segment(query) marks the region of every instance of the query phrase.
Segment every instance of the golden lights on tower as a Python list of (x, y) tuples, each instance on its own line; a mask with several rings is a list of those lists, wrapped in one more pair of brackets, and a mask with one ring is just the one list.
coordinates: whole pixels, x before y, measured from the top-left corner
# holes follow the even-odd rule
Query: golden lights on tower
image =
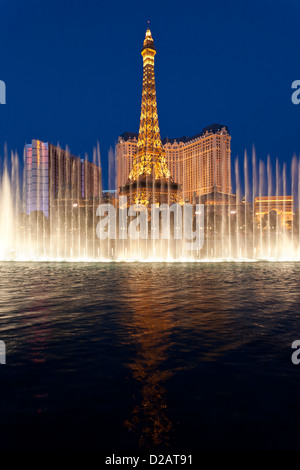
[(135, 181), (140, 178), (150, 176), (157, 180), (168, 180), (170, 177), (170, 172), (167, 166), (165, 156), (165, 152), (162, 145), (158, 120), (155, 80), (154, 67), (154, 58), (156, 50), (150, 29), (148, 27), (143, 44), (141, 53), (143, 58), (143, 84), (141, 110), (139, 133), (137, 147), (137, 151), (129, 177), (129, 180)]
[(165, 154), (161, 139), (158, 118), (154, 68), (154, 59), (156, 50), (150, 29), (148, 26), (146, 33), (141, 52), (143, 59), (143, 84), (139, 132), (136, 150), (131, 170), (126, 184), (120, 187), (119, 196), (126, 196), (128, 205), (135, 204), (142, 204), (148, 207), (151, 204), (173, 203), (177, 202), (181, 203), (181, 188), (179, 184), (173, 181), (171, 174), (166, 161)]

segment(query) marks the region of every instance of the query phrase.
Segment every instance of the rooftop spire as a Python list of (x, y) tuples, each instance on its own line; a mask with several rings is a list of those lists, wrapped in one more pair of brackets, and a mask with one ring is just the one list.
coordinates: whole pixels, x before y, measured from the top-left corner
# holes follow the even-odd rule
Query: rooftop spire
[(150, 48), (154, 50), (155, 50), (154, 43), (151, 32), (149, 27), (149, 23), (151, 22), (147, 21), (148, 25), (145, 36), (145, 41), (144, 39), (142, 51), (145, 49)]

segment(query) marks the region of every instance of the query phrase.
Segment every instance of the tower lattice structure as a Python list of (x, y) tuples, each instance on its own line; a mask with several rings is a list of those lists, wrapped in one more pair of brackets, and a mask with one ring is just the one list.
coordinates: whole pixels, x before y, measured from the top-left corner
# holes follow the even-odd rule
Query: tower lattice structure
[(161, 139), (158, 118), (154, 68), (154, 59), (156, 50), (150, 29), (148, 27), (142, 49), (141, 53), (143, 58), (143, 85), (139, 133), (137, 145), (137, 149), (127, 183), (120, 187), (119, 195), (127, 197), (127, 204), (142, 204), (147, 206), (153, 204), (181, 202), (181, 189), (179, 185), (173, 181), (166, 162), (165, 153)]
[(165, 155), (161, 140), (158, 118), (156, 93), (154, 63), (154, 59), (156, 50), (150, 29), (148, 27), (146, 34), (141, 53), (143, 58), (143, 84), (140, 123), (137, 147), (137, 151), (129, 177), (130, 181), (135, 181), (141, 178), (150, 176), (156, 180), (168, 180), (170, 177), (170, 172), (167, 166)]

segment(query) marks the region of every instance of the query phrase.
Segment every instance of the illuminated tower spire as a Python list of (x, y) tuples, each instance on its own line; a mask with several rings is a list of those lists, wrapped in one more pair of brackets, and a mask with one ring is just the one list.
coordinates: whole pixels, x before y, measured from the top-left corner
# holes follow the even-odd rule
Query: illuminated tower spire
[(125, 185), (121, 186), (119, 192), (119, 196), (126, 196), (126, 204), (142, 204), (148, 206), (152, 204), (172, 203), (177, 202), (181, 203), (181, 189), (180, 185), (172, 180), (165, 158), (165, 152), (161, 140), (158, 120), (154, 68), (154, 58), (156, 51), (151, 32), (148, 25), (141, 53), (143, 58), (143, 84), (140, 123), (136, 154), (135, 154), (132, 168), (128, 180)]
[(137, 147), (137, 152), (133, 163), (133, 167), (129, 177), (132, 182), (142, 178), (152, 177), (156, 180), (167, 180), (171, 177), (166, 163), (165, 154), (161, 140), (158, 119), (156, 94), (154, 68), (154, 57), (156, 53), (156, 49), (154, 43), (151, 32), (148, 25), (141, 53), (143, 58), (143, 84), (141, 110), (139, 133)]

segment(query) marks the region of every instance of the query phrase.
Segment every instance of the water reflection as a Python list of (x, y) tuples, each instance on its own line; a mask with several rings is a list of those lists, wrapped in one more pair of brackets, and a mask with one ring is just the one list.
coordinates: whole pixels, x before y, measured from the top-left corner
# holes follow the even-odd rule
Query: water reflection
[(47, 358), (47, 353), (46, 349), (49, 338), (49, 332), (47, 327), (45, 330), (45, 322), (47, 322), (48, 312), (47, 306), (43, 305), (43, 301), (37, 296), (41, 293), (38, 289), (32, 289), (32, 302), (28, 305), (27, 309), (24, 313), (23, 321), (24, 327), (30, 326), (30, 335), (27, 335), (28, 347), (26, 358), (35, 363), (45, 363)]
[(130, 323), (127, 327), (129, 331), (128, 341), (134, 346), (134, 352), (128, 365), (138, 385), (137, 392), (134, 397), (135, 405), (130, 416), (124, 423), (127, 429), (135, 433), (138, 438), (139, 446), (149, 448), (163, 444), (164, 446), (168, 444), (172, 427), (172, 423), (168, 413), (168, 407), (165, 382), (173, 375), (167, 364), (169, 350), (172, 345), (171, 334), (173, 326), (172, 318), (158, 308), (159, 300), (150, 294), (151, 286), (151, 280), (145, 278), (137, 283), (137, 279), (129, 278), (127, 286), (129, 290), (128, 299), (130, 303), (128, 306), (132, 313), (128, 318)]
[(233, 443), (244, 449), (246, 438), (248, 448), (261, 447), (261, 442), (276, 448), (299, 446), (297, 428), (299, 370), (290, 360), (292, 341), (299, 338), (299, 263), (209, 263), (165, 264), (118, 263), (94, 264), (0, 263), (0, 335), (7, 345), (7, 366), (1, 368), (0, 386), (1, 392), (0, 411), (7, 447), (37, 449), (133, 449), (137, 448), (169, 453), (189, 449), (231, 448)]

